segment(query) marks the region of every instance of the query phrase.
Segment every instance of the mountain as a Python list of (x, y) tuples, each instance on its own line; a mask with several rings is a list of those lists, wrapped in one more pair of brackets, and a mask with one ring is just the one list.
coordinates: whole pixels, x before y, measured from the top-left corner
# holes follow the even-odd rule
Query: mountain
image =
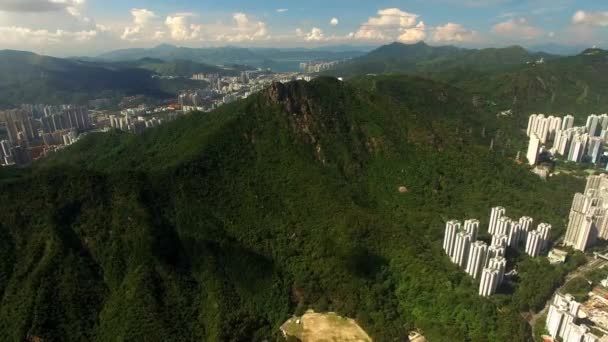
[(584, 117), (595, 112), (604, 113), (608, 107), (608, 99), (605, 95), (608, 90), (608, 80), (599, 76), (608, 72), (608, 51), (597, 49), (587, 49), (578, 55), (549, 60), (541, 64), (526, 64), (508, 71), (480, 73), (446, 73), (437, 77), (455, 85), (481, 95), (499, 104), (504, 108), (511, 108), (525, 115), (534, 111), (552, 113), (574, 114)]
[(588, 49), (575, 56), (557, 56), (544, 53), (534, 53), (517, 46), (502, 48), (472, 49), (462, 49), (451, 47), (432, 47), (422, 43), (408, 45), (395, 43), (380, 48), (328, 72), (327, 74), (349, 77), (368, 74), (408, 73), (448, 83), (496, 104), (498, 110), (513, 109), (522, 120), (534, 111), (556, 113), (587, 115), (595, 111), (605, 112), (608, 105), (608, 97), (604, 96), (608, 88), (605, 78), (599, 77), (608, 70), (606, 51), (599, 49)]
[(2, 76), (0, 80), (0, 106), (13, 106), (23, 103), (86, 103), (89, 99), (124, 95), (141, 94), (158, 97), (173, 96), (163, 90), (159, 83), (151, 79), (152, 72), (140, 68), (111, 66), (97, 63), (49, 57), (21, 51), (3, 50), (0, 54), (0, 72)]
[(0, 336), (1, 340), (88, 341), (124, 340), (133, 341), (259, 341), (280, 339), (279, 326), (292, 315), (313, 307), (317, 312), (333, 311), (356, 319), (377, 342), (405, 339), (409, 330), (421, 329), (431, 341), (531, 341), (530, 329), (519, 312), (542, 309), (570, 265), (551, 266), (545, 259), (521, 256), (508, 260), (519, 265), (518, 281), (499, 290), (503, 293), (488, 299), (478, 297), (475, 283), (453, 265), (440, 248), (446, 218), (480, 217), (486, 225), (490, 206), (504, 204), (512, 215), (529, 215), (554, 224), (556, 237), (564, 223), (573, 191), (583, 182), (560, 175), (543, 182), (523, 167), (486, 148), (504, 121), (471, 101), (472, 95), (454, 87), (416, 77), (384, 76), (358, 78), (348, 82), (323, 77), (310, 82), (276, 83), (261, 93), (205, 114), (193, 114), (136, 136), (115, 132), (90, 135), (64, 151), (25, 170), (9, 170), (0, 172)]
[(242, 48), (236, 47), (201, 48), (176, 47), (171, 45), (161, 45), (150, 49), (130, 49), (118, 50), (103, 54), (99, 58), (111, 61), (137, 60), (143, 58), (158, 58), (166, 61), (185, 60), (213, 65), (236, 64), (249, 65), (262, 68), (270, 68), (276, 71), (298, 71), (299, 63), (319, 60), (330, 61), (346, 59), (361, 55), (368, 51), (366, 47), (343, 50), (339, 47), (324, 49), (319, 48), (315, 49)]
[(556, 57), (545, 53), (532, 53), (518, 46), (503, 48), (467, 49), (450, 46), (430, 46), (423, 42), (413, 44), (394, 43), (380, 47), (363, 56), (356, 58), (349, 62), (339, 66), (330, 73), (346, 77), (367, 74), (398, 73), (416, 73), (423, 72), (438, 73), (455, 69), (465, 69), (475, 71), (487, 71), (501, 70), (535, 61), (541, 58), (551, 59)]

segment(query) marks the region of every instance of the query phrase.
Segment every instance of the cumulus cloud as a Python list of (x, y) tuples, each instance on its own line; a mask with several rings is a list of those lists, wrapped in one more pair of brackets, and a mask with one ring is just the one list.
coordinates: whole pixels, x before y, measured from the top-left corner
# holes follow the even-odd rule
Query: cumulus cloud
[[(202, 32), (202, 25), (193, 23), (191, 23), (191, 19), (195, 16), (190, 13), (183, 13), (177, 14), (171, 16), (167, 16), (165, 23), (169, 31), (169, 34), (172, 39), (178, 41), (183, 41), (200, 40)], [(161, 36), (161, 32), (156, 32), (155, 36)]]
[(84, 4), (85, 0), (0, 0), (0, 11), (15, 12), (45, 12), (62, 10), (70, 8), (75, 8)]
[(88, 41), (96, 37), (98, 34), (97, 30), (79, 31), (74, 31), (58, 30), (52, 31), (44, 29), (36, 30), (30, 28), (14, 26), (8, 27), (0, 27), (0, 42), (4, 44), (55, 44), (69, 42), (83, 42)]
[(574, 24), (595, 26), (608, 27), (608, 11), (602, 12), (590, 12), (579, 10), (573, 15), (572, 20)]
[(524, 18), (515, 18), (499, 23), (495, 25), (492, 29), (494, 33), (501, 35), (515, 38), (532, 39), (537, 38), (543, 34), (543, 30), (537, 27), (533, 26)]
[(398, 38), (398, 41), (405, 43), (414, 43), (422, 41), (426, 38), (426, 27), (423, 21), (421, 21), (413, 28), (404, 29)]
[(305, 32), (301, 29), (300, 28), (296, 29), (296, 35), (299, 37), (303, 38), (305, 41), (314, 42), (324, 41), (327, 40), (324, 33), (322, 29), (315, 27), (313, 27), (310, 32)]
[(355, 33), (351, 34), (352, 38), (363, 40), (371, 40), (384, 41), (397, 39), (403, 42), (414, 42), (422, 40), (426, 37), (426, 28), (423, 21), (418, 21), (419, 15), (406, 12), (398, 8), (389, 8), (379, 10), (376, 17), (370, 17)]
[(157, 18), (156, 14), (154, 12), (147, 9), (141, 9), (135, 8), (130, 11), (133, 18), (133, 25), (126, 27), (123, 32), (121, 39), (125, 40), (134, 41), (140, 40), (148, 38), (148, 36), (151, 24), (152, 21)]
[(459, 24), (453, 23), (448, 23), (444, 25), (437, 27), (433, 36), (433, 40), (437, 42), (471, 42), (475, 40), (476, 36), (476, 32), (468, 29)]
[(333, 17), (330, 21), (330, 25), (335, 26), (337, 26), (339, 23), (339, 19), (335, 17)]
[(267, 26), (265, 22), (253, 20), (245, 13), (238, 12), (233, 14), (232, 20), (234, 24), (229, 27), (222, 28), (222, 31), (226, 31), (217, 36), (218, 41), (238, 42), (260, 40), (268, 39), (269, 37)]

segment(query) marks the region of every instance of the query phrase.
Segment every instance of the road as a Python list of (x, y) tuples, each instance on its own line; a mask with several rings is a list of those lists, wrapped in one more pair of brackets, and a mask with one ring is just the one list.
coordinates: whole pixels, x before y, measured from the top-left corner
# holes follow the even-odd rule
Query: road
[(539, 312), (529, 317), (528, 321), (531, 326), (532, 330), (532, 336), (535, 336), (534, 328), (537, 321), (542, 315), (546, 313), (553, 299), (554, 295), (560, 291), (566, 283), (575, 278), (583, 275), (595, 268), (601, 267), (604, 265), (608, 264), (608, 261), (600, 258), (596, 259), (592, 257), (588, 257), (587, 262), (571, 272), (566, 275), (564, 283), (558, 288), (548, 300), (544, 308)]

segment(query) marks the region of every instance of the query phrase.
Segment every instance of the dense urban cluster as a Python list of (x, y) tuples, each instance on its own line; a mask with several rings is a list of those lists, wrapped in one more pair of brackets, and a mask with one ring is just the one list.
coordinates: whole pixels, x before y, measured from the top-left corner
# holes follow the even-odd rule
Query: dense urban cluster
[(552, 302), (549, 307), (546, 323), (546, 328), (552, 338), (559, 338), (564, 342), (590, 342), (605, 341), (605, 338), (600, 339), (594, 334), (590, 332), (590, 328), (586, 325), (577, 323), (582, 320), (579, 317), (581, 304), (575, 301), (574, 297), (568, 294), (564, 295), (556, 294)]
[(53, 106), (47, 105), (23, 105), (19, 108), (0, 111), (0, 123), (4, 124), (5, 138), (0, 141), (1, 148), (0, 150), (1, 164), (5, 166), (14, 165), (25, 165), (34, 160), (46, 155), (51, 152), (75, 142), (81, 133), (91, 129), (92, 125), (88, 109), (84, 107), (71, 105)]
[(217, 73), (201, 74), (196, 74), (191, 77), (194, 80), (207, 82), (208, 86), (204, 88), (187, 90), (183, 91), (178, 94), (178, 103), (184, 112), (199, 111), (208, 112), (213, 110), (224, 104), (230, 103), (240, 99), (244, 99), (261, 90), (273, 82), (279, 82), (284, 83), (296, 80), (311, 80), (311, 76), (297, 73), (274, 73), (262, 70), (242, 71), (240, 76), (223, 76)]
[[(585, 162), (600, 165), (607, 164), (607, 160), (603, 158), (604, 146), (608, 138), (608, 114), (596, 115), (595, 114), (588, 116), (585, 126), (574, 126), (574, 118), (571, 114), (563, 117), (551, 116), (545, 117), (545, 114), (532, 114), (529, 118), (527, 132), (529, 139), (527, 158), (530, 165), (536, 165), (540, 161), (539, 158), (543, 153), (547, 153), (552, 156), (559, 157), (571, 162), (580, 163)], [(551, 142), (551, 148), (547, 148)]]
[(474, 279), (480, 278), (479, 295), (485, 297), (494, 294), (504, 279), (507, 263), (505, 258), (507, 247), (517, 249), (521, 243), (525, 248), (525, 252), (532, 257), (536, 257), (548, 246), (549, 236), (552, 226), (546, 223), (540, 223), (536, 230), (531, 230), (533, 219), (525, 216), (516, 221), (507, 217), (505, 207), (492, 207), (488, 230), (488, 232), (492, 237), (490, 246), (485, 241), (477, 240), (479, 229), (479, 221), (475, 219), (466, 220), (463, 227), (460, 221), (454, 220), (448, 221), (446, 224), (443, 248), (446, 253), (456, 265), (463, 268)]
[(331, 62), (323, 61), (318, 61), (306, 62), (300, 63), (300, 71), (307, 73), (317, 73), (335, 68), (337, 66), (346, 62), (346, 59), (341, 61), (329, 61)]
[(253, 71), (244, 71), (238, 76), (224, 76), (217, 74), (194, 74), (191, 79), (205, 82), (200, 89), (186, 90), (178, 93), (177, 102), (159, 105), (149, 104), (143, 96), (124, 97), (120, 102), (117, 110), (93, 110), (110, 106), (112, 101), (108, 99), (91, 100), (88, 107), (69, 104), (60, 106), (27, 104), (16, 109), (0, 111), (0, 124), (5, 130), (4, 138), (0, 139), (0, 166), (25, 165), (56, 150), (72, 144), (84, 133), (91, 131), (104, 131), (115, 129), (135, 134), (139, 134), (148, 129), (173, 120), (182, 115), (196, 111), (208, 112), (228, 103), (245, 98), (263, 89), (273, 82), (286, 83), (295, 80), (310, 81), (313, 77), (299, 73), (275, 73), (258, 69)]

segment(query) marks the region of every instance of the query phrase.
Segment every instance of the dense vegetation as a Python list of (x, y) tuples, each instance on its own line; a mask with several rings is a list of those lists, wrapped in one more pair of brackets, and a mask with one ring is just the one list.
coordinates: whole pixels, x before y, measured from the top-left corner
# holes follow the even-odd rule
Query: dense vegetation
[(91, 99), (140, 94), (158, 97), (174, 96), (163, 91), (162, 86), (159, 81), (151, 80), (152, 72), (138, 68), (113, 68), (95, 63), (85, 62), (42, 56), (27, 52), (5, 50), (0, 52), (0, 72), (2, 76), (0, 80), (0, 107), (9, 107), (19, 105), (23, 103), (44, 103), (53, 104), (76, 103), (86, 103)]
[(525, 214), (554, 225), (557, 233), (563, 226), (573, 191), (583, 187), (582, 182), (559, 175), (543, 183), (526, 169), (488, 149), (489, 139), (503, 124), (486, 108), (473, 105), (467, 92), (419, 78), (375, 77), (344, 83), (326, 77), (307, 83), (275, 84), (264, 92), (209, 114), (195, 114), (135, 136), (116, 132), (91, 136), (24, 173), (4, 172), (0, 188), (0, 339), (13, 342), (37, 336), (47, 341), (116, 340), (176, 341), (193, 340), (259, 341), (279, 338), (278, 327), (292, 314), (310, 308), (320, 311), (331, 310), (357, 319), (376, 341), (402, 340), (410, 329), (420, 328), (431, 341), (530, 341), (531, 330), (520, 314), (521, 304), (533, 295), (536, 303), (550, 297), (552, 288), (528, 292), (529, 287), (543, 282), (552, 265), (530, 260), (520, 271), (521, 283), (513, 285), (514, 297), (479, 298), (476, 283), (449, 261), (440, 248), (446, 219), (477, 217), (486, 226), (491, 205), (505, 205), (513, 218)]
[[(410, 45), (395, 43), (380, 48), (339, 67), (328, 74), (351, 77), (370, 73), (377, 74), (391, 74), (402, 73), (415, 74), (442, 81), (466, 90), (478, 96), (476, 100), (495, 104), (495, 111), (511, 109), (522, 119), (534, 111), (585, 116), (597, 112), (604, 113), (608, 105), (608, 99), (605, 95), (608, 84), (607, 79), (596, 76), (608, 73), (608, 52), (600, 49), (588, 49), (575, 56), (560, 57), (542, 53), (532, 53), (518, 46), (496, 49), (462, 49), (448, 46), (432, 47), (422, 43)], [(545, 63), (535, 63), (542, 58)]]

